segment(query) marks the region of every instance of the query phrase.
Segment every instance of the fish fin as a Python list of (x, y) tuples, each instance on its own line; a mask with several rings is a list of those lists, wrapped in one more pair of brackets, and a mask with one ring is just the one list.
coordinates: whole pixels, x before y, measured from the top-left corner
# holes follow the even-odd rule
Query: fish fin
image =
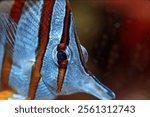
[[(16, 64), (16, 63), (21, 65), (25, 64), (24, 62), (29, 62), (30, 65), (30, 62), (34, 62), (37, 54), (38, 44), (39, 40), (38, 39), (40, 20), (41, 13), (43, 1), (42, 0), (38, 1), (36, 0), (30, 1), (32, 0), (27, 0), (24, 5), (24, 7), (22, 11), (22, 16), (21, 14), (20, 19), (17, 26), (16, 39), (14, 40), (16, 40), (14, 49), (13, 58), (16, 58), (12, 61)], [(29, 63), (25, 63), (27, 64)]]
[(6, 100), (11, 97), (14, 93), (12, 90), (3, 90), (5, 91), (0, 91), (0, 100)]
[(0, 42), (6, 49), (7, 54), (11, 57), (12, 55), (15, 41), (15, 37), (17, 26), (17, 25), (9, 15), (5, 13), (0, 13), (0, 27), (2, 30), (0, 32)]
[(15, 93), (14, 91), (10, 90), (3, 90), (5, 91), (0, 91), (0, 100), (24, 100), (27, 98), (23, 96)]

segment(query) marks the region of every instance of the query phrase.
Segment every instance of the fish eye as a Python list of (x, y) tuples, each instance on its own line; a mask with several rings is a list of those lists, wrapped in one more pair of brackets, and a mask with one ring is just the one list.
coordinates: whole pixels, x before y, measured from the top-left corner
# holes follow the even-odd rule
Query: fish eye
[(67, 50), (57, 50), (57, 48), (56, 46), (52, 52), (52, 57), (55, 64), (56, 64), (57, 66), (59, 61), (68, 60), (68, 62), (69, 62), (72, 56), (71, 57), (72, 53), (71, 50), (68, 46), (66, 49)]
[(61, 50), (62, 51), (58, 51), (57, 54), (57, 60), (60, 61), (68, 59), (66, 52)]

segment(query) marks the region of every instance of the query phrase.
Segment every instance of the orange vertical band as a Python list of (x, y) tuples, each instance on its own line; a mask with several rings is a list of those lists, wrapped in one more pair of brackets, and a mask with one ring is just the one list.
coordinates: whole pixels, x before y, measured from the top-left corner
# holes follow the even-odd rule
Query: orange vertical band
[(38, 51), (35, 64), (34, 65), (32, 69), (32, 72), (30, 84), (28, 96), (29, 99), (34, 99), (36, 91), (40, 78), (40, 72), (42, 64), (43, 58), (45, 53), (49, 38), (50, 25), (51, 21), (52, 12), (54, 4), (54, 1), (56, 0), (44, 0), (44, 3), (42, 13), (40, 26), (39, 33), (39, 44)]
[[(58, 51), (65, 51), (66, 48), (69, 43), (69, 29), (70, 25), (71, 13), (71, 7), (68, 0), (66, 0), (66, 11), (64, 21), (64, 25), (62, 37), (60, 43), (57, 48)], [(57, 80), (57, 93), (61, 92), (61, 90), (62, 88), (65, 75), (68, 63), (68, 60), (60, 60), (62, 61), (58, 61), (59, 66), (59, 70)]]

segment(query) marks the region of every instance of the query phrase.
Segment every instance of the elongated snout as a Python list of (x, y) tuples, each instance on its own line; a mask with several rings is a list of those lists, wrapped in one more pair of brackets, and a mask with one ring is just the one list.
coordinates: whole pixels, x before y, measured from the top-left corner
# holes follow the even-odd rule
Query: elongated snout
[(115, 95), (113, 91), (112, 91), (108, 88), (95, 78), (95, 76), (90, 76), (86, 79), (88, 79), (88, 81), (83, 83), (82, 89), (84, 93), (85, 92), (94, 96), (98, 98), (98, 99), (107, 100), (111, 99), (115, 99)]

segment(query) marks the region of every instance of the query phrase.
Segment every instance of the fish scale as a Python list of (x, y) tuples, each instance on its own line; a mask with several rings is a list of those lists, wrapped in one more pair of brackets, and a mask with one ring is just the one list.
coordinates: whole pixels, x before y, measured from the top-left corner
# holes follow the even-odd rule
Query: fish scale
[[(24, 97), (27, 99), (54, 99), (60, 95), (69, 95), (78, 92), (84, 92), (92, 95), (100, 99), (115, 99), (115, 94), (109, 89), (96, 79), (96, 77), (91, 74), (87, 68), (85, 63), (86, 63), (88, 56), (86, 49), (81, 45), (78, 39), (73, 17), (68, 0), (55, 0), (53, 5), (52, 1), (40, 0), (26, 0), (22, 9), (19, 20), (15, 23), (5, 15), (3, 15), (11, 21), (5, 24), (8, 25), (13, 26), (17, 29), (6, 29), (7, 33), (1, 30), (0, 33), (0, 39), (6, 40), (6, 45), (12, 43), (13, 45), (11, 50), (5, 46), (5, 44), (0, 43), (0, 66), (2, 66), (3, 62), (3, 55), (4, 51), (8, 49), (11, 54), (9, 56), (12, 60), (11, 69), (9, 75), (9, 87), (14, 90), (16, 94), (20, 95), (22, 96), (13, 96), (16, 97)], [(1, 37), (6, 37), (10, 30), (16, 37), (8, 38), (5, 39)], [(3, 23), (0, 23), (0, 26), (3, 25)], [(5, 68), (0, 67), (0, 69), (0, 70)], [(0, 79), (0, 84), (3, 83)], [(63, 54), (60, 54), (62, 50)], [(57, 55), (59, 52), (59, 56)], [(63, 62), (67, 61), (67, 63)]]

